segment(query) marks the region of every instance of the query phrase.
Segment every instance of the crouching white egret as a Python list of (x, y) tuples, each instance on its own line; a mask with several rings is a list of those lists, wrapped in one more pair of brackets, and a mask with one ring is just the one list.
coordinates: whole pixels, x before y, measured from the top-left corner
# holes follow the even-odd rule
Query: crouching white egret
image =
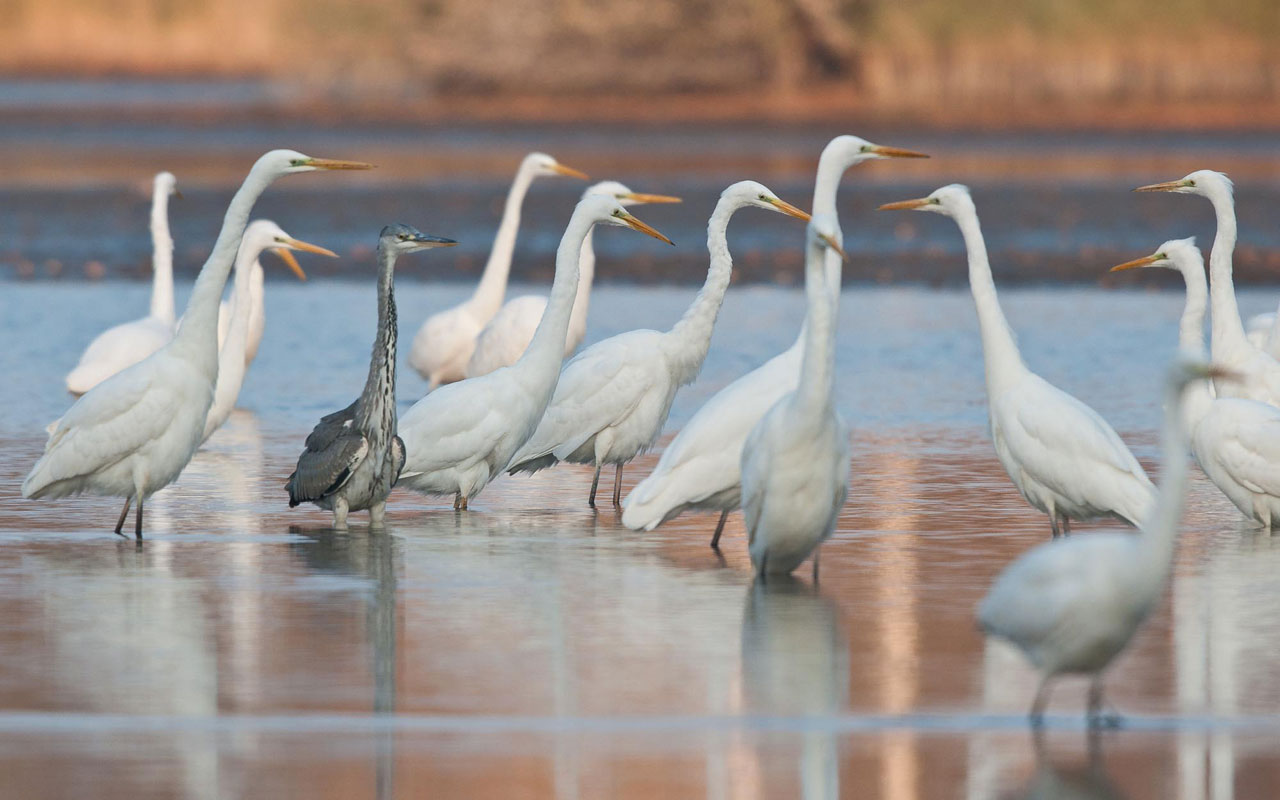
[(1184, 390), (1199, 379), (1235, 377), (1222, 368), (1180, 359), (1171, 369), (1167, 381), (1164, 424), (1162, 482), (1157, 503), (1137, 533), (1109, 532), (1052, 540), (1027, 551), (1001, 572), (978, 608), (978, 625), (989, 635), (1007, 640), (1019, 648), (1043, 677), (1030, 710), (1033, 724), (1041, 721), (1052, 679), (1065, 674), (1084, 674), (1092, 677), (1088, 700), (1090, 722), (1100, 722), (1103, 671), (1126, 646), (1162, 596), (1171, 566), (1183, 507), (1188, 468), (1185, 433), (1182, 421)]
[(553, 397), (534, 434), (512, 460), (509, 472), (535, 471), (562, 461), (591, 464), (596, 467), (587, 504), (593, 507), (602, 465), (615, 464), (613, 503), (619, 504), (623, 466), (653, 445), (666, 420), (678, 388), (695, 380), (707, 355), (714, 326), (733, 272), (726, 236), (728, 221), (737, 210), (751, 205), (808, 220), (808, 214), (776, 197), (770, 189), (754, 181), (741, 181), (724, 190), (708, 223), (709, 268), (702, 288), (676, 325), (670, 331), (634, 330), (595, 343), (564, 365)]
[(502, 306), (518, 232), (523, 201), (533, 180), (538, 176), (559, 175), (586, 180), (586, 174), (557, 162), (553, 157), (542, 153), (531, 153), (523, 159), (507, 196), (499, 227), (479, 283), (471, 297), (457, 306), (432, 314), (419, 328), (412, 341), (409, 357), (410, 364), (429, 384), (429, 389), (466, 378), (466, 368), (474, 349), (476, 337)]
[(1000, 306), (977, 213), (967, 187), (955, 184), (940, 188), (927, 197), (882, 205), (881, 210), (906, 209), (939, 213), (952, 218), (960, 228), (968, 254), (970, 286), (977, 312), (984, 357), (991, 433), (998, 458), (1020, 493), (1033, 507), (1049, 515), (1053, 536), (1068, 529), (1069, 521), (1114, 516), (1136, 526), (1144, 520), (1155, 498), (1155, 488), (1135, 458), (1114, 430), (1096, 411), (1029, 370), (1023, 361), (1014, 336)]
[(576, 291), (579, 258), (585, 237), (596, 223), (629, 227), (670, 243), (666, 237), (633, 216), (609, 195), (591, 195), (578, 202), (557, 250), (556, 269), (547, 308), (527, 349), (516, 363), (484, 376), (464, 380), (436, 389), (417, 402), (400, 421), (399, 430), (408, 455), (400, 480), (401, 485), (427, 495), (454, 495), (454, 507), (461, 509), (510, 463), (511, 459), (533, 433), (557, 386), (567, 325)]
[(115, 530), (119, 534), (132, 501), (138, 500), (134, 534), (142, 538), (144, 499), (176, 479), (201, 444), (209, 409), (212, 405), (218, 369), (217, 322), (218, 305), (254, 202), (275, 179), (287, 174), (319, 170), (368, 169), (370, 164), (315, 158), (290, 150), (274, 150), (263, 155), (254, 165), (228, 207), (215, 245), (196, 282), (181, 326), (169, 343), (142, 361), (114, 375), (83, 395), (52, 427), (45, 451), (21, 486), (24, 498), (58, 498), (83, 492), (127, 498)]
[[(524, 295), (507, 301), (487, 324), (476, 339), (474, 350), (466, 368), (466, 377), (477, 377), (514, 363), (526, 349), (547, 306), (547, 297), (539, 295)], [(584, 243), (580, 259), (578, 286), (566, 336), (564, 358), (571, 356), (585, 338), (587, 316), (595, 267), (593, 233), (589, 233)], [(615, 181), (604, 181), (588, 188), (584, 194), (603, 194), (612, 196), (624, 207), (652, 203), (681, 203), (679, 197), (633, 192), (624, 185)]]
[(818, 547), (832, 535), (847, 495), (850, 466), (849, 428), (836, 410), (834, 401), (835, 335), (839, 294), (827, 282), (824, 256), (829, 249), (843, 259), (843, 252), (836, 240), (834, 216), (816, 215), (807, 227), (805, 285), (807, 305), (805, 346), (797, 388), (777, 402), (758, 423), (747, 438), (741, 455), (742, 503), (752, 564), (760, 575), (789, 574), (812, 553), (814, 579), (818, 576)]
[(168, 218), (168, 204), (170, 196), (177, 194), (175, 176), (168, 172), (160, 172), (154, 178), (150, 222), (153, 252), (150, 309), (148, 316), (114, 326), (96, 336), (81, 356), (77, 365), (65, 378), (66, 387), (73, 395), (81, 395), (117, 372), (142, 360), (168, 343), (174, 335), (175, 315), (172, 267), (173, 247)]
[[(1207, 384), (1187, 388), (1184, 402), (1185, 418), (1192, 453), (1207, 476), (1244, 514), (1268, 529), (1280, 525), (1280, 408), (1247, 398), (1213, 397)], [(1179, 348), (1186, 357), (1203, 358), (1205, 348), (1203, 331), (1207, 292), (1203, 260), (1193, 238), (1167, 241), (1152, 255), (1113, 267), (1112, 271), (1157, 267), (1175, 269), (1184, 276), (1187, 297), (1180, 323)]]

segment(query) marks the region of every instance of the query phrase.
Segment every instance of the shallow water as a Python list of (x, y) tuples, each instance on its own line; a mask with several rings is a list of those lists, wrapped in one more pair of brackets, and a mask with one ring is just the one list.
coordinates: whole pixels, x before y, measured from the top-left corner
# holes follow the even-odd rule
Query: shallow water
[[(0, 296), (0, 373), (7, 377), (0, 434), (0, 716), (0, 795), (19, 797), (601, 797), (931, 797), (1268, 798), (1280, 777), (1280, 544), (1243, 526), (1231, 505), (1196, 472), (1171, 591), (1108, 677), (1109, 695), (1128, 723), (1089, 742), (1082, 725), (1083, 684), (1068, 679), (1056, 689), (1045, 739), (1037, 746), (1024, 723), (1036, 679), (1015, 653), (976, 634), (972, 609), (1000, 567), (1049, 534), (1045, 519), (1025, 506), (1001, 470), (986, 438), (981, 356), (967, 292), (913, 288), (850, 289), (842, 301), (839, 404), (855, 427), (853, 488), (815, 587), (803, 569), (795, 580), (753, 586), (739, 517), (731, 518), (719, 557), (706, 544), (714, 518), (689, 514), (649, 535), (625, 531), (612, 511), (585, 508), (589, 471), (571, 466), (493, 483), (462, 516), (436, 501), (397, 491), (386, 535), (331, 532), (321, 511), (287, 508), (282, 483), (311, 424), (359, 392), (375, 321), (372, 284), (325, 281), (268, 286), (268, 331), (236, 412), (176, 483), (148, 503), (148, 539), (141, 545), (111, 535), (115, 500), (22, 501), (16, 488), (42, 446), (42, 426), (69, 405), (60, 378), (95, 332), (146, 307), (146, 286), (127, 283), (7, 284)], [(1043, 288), (1006, 290), (1001, 295), (1030, 365), (1099, 409), (1154, 470), (1158, 378), (1173, 347), (1179, 294)], [(803, 308), (799, 289), (736, 286), (730, 292), (702, 379), (677, 397), (673, 431), (719, 386), (790, 343)], [(693, 290), (603, 287), (593, 297), (588, 342), (632, 327), (670, 325)], [(407, 283), (397, 292), (404, 338), (430, 310), (458, 300), (464, 288)], [(425, 386), (407, 367), (398, 387), (405, 408)], [(1271, 292), (1241, 292), (1245, 313), (1273, 308)], [(626, 489), (652, 468), (653, 454), (626, 470)]]

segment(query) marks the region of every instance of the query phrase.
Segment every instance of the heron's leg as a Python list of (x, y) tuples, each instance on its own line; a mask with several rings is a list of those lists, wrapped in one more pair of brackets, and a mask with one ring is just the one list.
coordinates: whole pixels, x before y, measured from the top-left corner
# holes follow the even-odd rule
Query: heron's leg
[(371, 506), (369, 510), (370, 516), (370, 523), (371, 527), (383, 527), (385, 522), (386, 502), (382, 501)]
[(117, 524), (114, 529), (114, 533), (123, 537), (125, 536), (122, 532), (123, 526), (125, 522), (132, 503), (132, 497), (127, 497), (126, 502), (118, 520)]
[(144, 498), (140, 491), (137, 500), (137, 506), (135, 518), (135, 536), (136, 540), (142, 540), (143, 536), (142, 532), (143, 528), (143, 516)]
[(820, 546), (815, 549), (813, 557), (813, 580), (816, 586), (819, 579), (819, 568)]
[(1043, 725), (1043, 716), (1049, 697), (1050, 681), (1051, 677), (1047, 675), (1042, 679), (1038, 688), (1030, 711), (1029, 718), (1033, 727), (1038, 728)]
[(620, 506), (620, 502), (621, 482), (623, 470), (623, 464), (619, 463), (616, 467), (614, 490), (613, 491), (613, 504), (616, 508)]
[(729, 512), (727, 508), (721, 513), (710, 544), (711, 548), (715, 550), (719, 550), (718, 544)]
[(1062, 534), (1065, 536), (1070, 535), (1070, 521), (1069, 517), (1064, 514), (1062, 517)]
[(1052, 538), (1056, 539), (1061, 535), (1059, 527), (1058, 518), (1055, 511), (1051, 510), (1049, 516), (1051, 524)]
[(339, 496), (334, 499), (333, 509), (334, 519), (333, 528), (336, 530), (347, 530), (347, 518), (349, 509), (349, 505), (347, 501), (344, 497)]
[(589, 507), (596, 508), (595, 499), (601, 470), (601, 466), (599, 462), (597, 462), (591, 486), (588, 503)]
[(1089, 686), (1087, 706), (1087, 720), (1090, 728), (1120, 728), (1121, 720), (1119, 713), (1104, 713), (1103, 708), (1103, 701), (1104, 695), (1102, 677), (1102, 672), (1094, 676)]

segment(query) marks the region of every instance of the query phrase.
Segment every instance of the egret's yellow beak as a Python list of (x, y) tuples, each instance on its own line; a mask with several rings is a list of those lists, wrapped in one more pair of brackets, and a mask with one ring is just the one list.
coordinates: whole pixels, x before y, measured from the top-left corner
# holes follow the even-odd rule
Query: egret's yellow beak
[(1243, 381), (1244, 377), (1241, 373), (1216, 364), (1209, 364), (1205, 370), (1205, 377), (1216, 380), (1222, 380), (1239, 382)]
[(1117, 265), (1111, 268), (1109, 272), (1115, 272), (1145, 267), (1149, 266), (1163, 259), (1163, 255), (1158, 253)]
[(1163, 192), (1174, 191), (1186, 187), (1188, 183), (1185, 178), (1180, 180), (1169, 181), (1137, 187), (1132, 191), (1139, 192)]
[(809, 221), (811, 218), (810, 214), (797, 207), (778, 198), (774, 197), (764, 197), (764, 201), (770, 204), (780, 212), (804, 221)]
[(847, 257), (845, 252), (832, 235), (819, 233), (818, 235), (828, 248), (838, 253), (842, 261), (846, 261)]
[(880, 206), (876, 209), (880, 211), (889, 210), (908, 210), (917, 209), (932, 203), (931, 199), (927, 197), (888, 203)]
[(624, 212), (619, 218), (633, 229), (658, 239), (672, 245), (674, 244), (670, 239), (652, 227), (628, 213)]
[(551, 166), (551, 170), (560, 175), (583, 180), (589, 179), (589, 175), (581, 171), (562, 164), (557, 163)]
[(375, 165), (363, 162), (320, 158), (310, 158), (306, 163), (307, 166), (322, 170), (366, 170), (375, 168)]
[(637, 204), (660, 204), (681, 203), (683, 199), (679, 197), (655, 194), (637, 193), (634, 192), (620, 196), (620, 200)]
[(339, 257), (336, 253), (325, 248), (298, 240), (290, 238), (283, 241), (284, 247), (274, 248), (275, 252), (301, 281), (307, 281), (307, 276), (289, 249), (294, 249), (335, 258)]
[(898, 158), (931, 158), (927, 154), (902, 148), (880, 145), (871, 145), (867, 151), (883, 157)]
[(175, 188), (171, 191), (172, 196), (177, 198), (177, 199), (181, 200), (185, 199), (181, 191)]

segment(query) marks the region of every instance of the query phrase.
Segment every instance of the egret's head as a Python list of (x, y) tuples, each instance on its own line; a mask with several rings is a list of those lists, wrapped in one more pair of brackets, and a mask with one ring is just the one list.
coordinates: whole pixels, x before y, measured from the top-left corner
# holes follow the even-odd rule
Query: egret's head
[(926, 154), (901, 148), (875, 144), (855, 135), (841, 135), (831, 140), (823, 150), (821, 161), (836, 161), (846, 169), (867, 160), (887, 158), (929, 158)]
[(163, 171), (156, 174), (154, 180), (154, 185), (155, 193), (160, 196), (180, 195), (176, 188), (176, 178), (173, 173), (167, 171)]
[(1201, 251), (1196, 245), (1195, 236), (1190, 238), (1170, 240), (1161, 245), (1155, 253), (1145, 257), (1120, 264), (1111, 268), (1112, 272), (1151, 267), (1160, 267), (1180, 270), (1193, 269), (1203, 270), (1203, 259)]
[(911, 210), (928, 211), (954, 217), (964, 212), (973, 212), (974, 206), (968, 187), (961, 184), (951, 184), (938, 189), (926, 197), (884, 204), (877, 210)]
[(270, 250), (281, 258), (299, 280), (306, 281), (306, 274), (290, 251), (304, 251), (336, 258), (337, 254), (325, 248), (295, 239), (288, 234), (275, 223), (268, 220), (255, 220), (248, 225), (241, 241), (241, 254), (255, 259), (265, 250)]
[(671, 240), (653, 228), (632, 215), (613, 197), (606, 194), (594, 194), (584, 197), (579, 203), (574, 215), (584, 214), (599, 224), (604, 224), (631, 228), (668, 243), (672, 244)]
[(380, 251), (390, 250), (402, 254), (426, 249), (457, 246), (458, 242), (448, 238), (425, 234), (410, 226), (397, 223), (385, 227), (381, 230), (378, 247)]
[(1211, 170), (1199, 170), (1189, 174), (1182, 179), (1147, 185), (1136, 188), (1135, 192), (1168, 192), (1193, 194), (1207, 197), (1211, 197), (1216, 194), (1230, 196), (1233, 192), (1233, 184), (1226, 174)]
[(767, 187), (755, 181), (745, 180), (731, 185), (722, 192), (721, 199), (730, 201), (739, 206), (753, 206), (788, 215), (806, 221), (811, 217), (807, 212), (780, 199)]
[(293, 150), (282, 149), (268, 152), (261, 157), (255, 165), (254, 170), (262, 169), (276, 175), (280, 175), (321, 170), (363, 170), (372, 169), (374, 165), (361, 162), (311, 157)]
[(640, 193), (634, 192), (624, 185), (616, 181), (604, 181), (593, 185), (584, 192), (583, 197), (595, 194), (605, 195), (613, 198), (621, 205), (625, 207), (632, 205), (666, 203), (681, 203), (682, 199), (674, 196)]
[(527, 155), (522, 163), (521, 169), (529, 171), (534, 177), (559, 175), (584, 180), (590, 178), (587, 174), (571, 167), (561, 164), (553, 157), (544, 153), (535, 152)]
[(835, 219), (826, 214), (817, 214), (812, 217), (807, 226), (807, 241), (809, 246), (825, 250), (830, 250), (838, 254), (842, 260), (846, 259), (846, 255), (842, 247), (840, 229)]

